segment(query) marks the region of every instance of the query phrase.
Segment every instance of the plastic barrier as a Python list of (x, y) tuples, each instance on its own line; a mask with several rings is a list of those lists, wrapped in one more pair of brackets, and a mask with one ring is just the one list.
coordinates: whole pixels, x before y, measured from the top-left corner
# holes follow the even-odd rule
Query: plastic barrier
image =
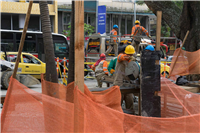
[[(29, 132), (52, 133), (65, 133), (74, 131), (74, 126), (78, 126), (84, 128), (79, 131), (82, 132), (89, 133), (96, 132), (117, 132), (121, 133), (128, 132), (126, 133), (141, 132), (158, 133), (173, 132), (200, 132), (200, 96), (186, 91), (177, 86), (165, 78), (161, 78), (161, 83), (162, 91), (158, 94), (161, 96), (162, 118), (143, 117), (125, 114), (118, 110), (121, 96), (116, 96), (115, 92), (119, 91), (119, 87), (111, 88), (107, 91), (95, 93), (92, 94), (85, 86), (85, 95), (76, 88), (74, 89), (73, 83), (67, 86), (41, 81), (46, 85), (42, 87), (48, 91), (50, 85), (51, 86), (52, 96), (45, 95), (50, 92), (42, 92), (46, 94), (41, 94), (30, 89), (21, 84), (16, 79), (11, 79), (11, 81), (15, 86), (12, 88), (9, 87), (7, 94), (11, 94), (5, 100), (0, 120), (1, 132), (5, 133), (12, 132), (24, 132), (29, 133)], [(68, 97), (70, 93), (74, 93), (74, 98), (70, 97), (65, 100), (55, 93), (54, 90), (65, 91)], [(74, 121), (74, 116), (79, 118), (78, 123)], [(73, 99), (77, 99), (75, 103), (73, 103)]]
[[(200, 49), (194, 52), (190, 52), (182, 50), (183, 49), (178, 48), (174, 53), (170, 68), (170, 76), (181, 75), (196, 74), (200, 74)], [(178, 56), (179, 51), (180, 51), (180, 55)], [(175, 61), (177, 57), (177, 61), (175, 63)]]
[[(43, 94), (34, 91), (21, 84), (15, 79), (11, 78), (11, 83), (15, 84), (12, 88), (10, 83), (1, 116), (1, 129), (2, 133), (6, 133), (10, 132), (19, 133), (23, 132), (26, 133), (36, 132), (43, 133), (63, 133), (74, 132), (74, 127), (83, 127), (78, 131), (88, 133), (97, 132), (101, 132), (138, 133), (142, 132), (155, 133), (162, 133), (171, 132), (178, 133), (185, 132), (200, 133), (200, 95), (188, 92), (174, 84), (165, 78), (161, 78), (161, 91), (159, 94), (161, 97), (161, 118), (146, 117), (124, 114), (119, 110), (121, 99), (118, 87), (112, 87), (108, 90), (103, 92), (91, 93), (85, 85), (85, 93), (80, 92), (76, 86), (74, 90), (73, 82), (67, 86), (52, 83), (42, 80)], [(78, 121), (74, 121), (74, 117), (79, 119)], [(76, 103), (73, 103), (74, 99)]]

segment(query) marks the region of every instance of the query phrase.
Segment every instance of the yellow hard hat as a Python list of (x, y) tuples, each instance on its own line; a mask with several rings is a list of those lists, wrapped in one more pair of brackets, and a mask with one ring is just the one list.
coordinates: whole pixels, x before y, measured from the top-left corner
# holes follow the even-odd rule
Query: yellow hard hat
[(134, 54), (135, 52), (135, 50), (133, 46), (132, 45), (128, 45), (125, 50), (125, 53), (128, 54)]
[(140, 24), (140, 22), (141, 21), (137, 20), (136, 19), (135, 24)]

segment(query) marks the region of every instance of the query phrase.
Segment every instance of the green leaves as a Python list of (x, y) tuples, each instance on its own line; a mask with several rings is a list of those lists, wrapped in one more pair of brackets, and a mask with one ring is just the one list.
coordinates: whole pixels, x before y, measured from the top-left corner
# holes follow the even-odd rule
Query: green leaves
[[(89, 24), (84, 23), (84, 34), (89, 36), (90, 35), (94, 32), (94, 27)], [(65, 31), (67, 30), (63, 30), (62, 34), (66, 36), (66, 37), (70, 37), (71, 31), (71, 24), (69, 23), (68, 29), (70, 30)]]

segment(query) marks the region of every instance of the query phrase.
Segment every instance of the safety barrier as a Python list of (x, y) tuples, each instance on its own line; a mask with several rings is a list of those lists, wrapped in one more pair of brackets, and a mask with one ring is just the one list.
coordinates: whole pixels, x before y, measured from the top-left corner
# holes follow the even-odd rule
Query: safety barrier
[(29, 132), (52, 133), (52, 132), (61, 133), (74, 132), (74, 127), (76, 126), (80, 127), (80, 132), (91, 132), (116, 132), (120, 133), (147, 132), (152, 133), (157, 132), (161, 133), (172, 132), (187, 132), (200, 133), (200, 95), (186, 91), (165, 78), (161, 78), (161, 92), (158, 93), (161, 100), (161, 118), (153, 117), (147, 117), (131, 115), (123, 113), (121, 109), (121, 94), (118, 86), (112, 87), (102, 92), (97, 92), (91, 93), (88, 88), (84, 85), (84, 93), (80, 92), (76, 86), (74, 90), (74, 83), (71, 83), (67, 86), (49, 82), (42, 79), (42, 84), (43, 94), (36, 92), (20, 83), (15, 79), (11, 78), (11, 82), (14, 86), (9, 85), (9, 87), (2, 112), (1, 117), (1, 133), (16, 132)]
[(68, 77), (66, 73), (66, 69), (68, 72), (68, 68), (66, 66), (66, 58), (65, 56), (63, 62), (64, 60), (64, 64), (63, 68), (64, 66), (63, 71), (63, 75), (61, 69), (60, 68), (59, 61), (59, 57), (57, 57), (57, 63), (56, 67), (58, 78), (60, 75), (61, 79), (62, 82), (58, 81), (60, 80), (57, 81), (61, 84), (67, 85), (67, 79), (65, 78), (69, 78)]
[(179, 48), (180, 49), (177, 49), (174, 53), (170, 69), (170, 76), (181, 75), (181, 76), (191, 74), (200, 74), (200, 50), (198, 50), (194, 52), (190, 52), (183, 50)]

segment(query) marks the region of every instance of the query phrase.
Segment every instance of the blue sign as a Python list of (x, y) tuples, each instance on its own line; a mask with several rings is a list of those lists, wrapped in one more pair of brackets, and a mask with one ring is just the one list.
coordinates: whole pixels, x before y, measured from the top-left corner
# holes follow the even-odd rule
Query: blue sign
[(102, 34), (106, 32), (106, 6), (104, 5), (100, 6), (98, 6), (98, 33)]

